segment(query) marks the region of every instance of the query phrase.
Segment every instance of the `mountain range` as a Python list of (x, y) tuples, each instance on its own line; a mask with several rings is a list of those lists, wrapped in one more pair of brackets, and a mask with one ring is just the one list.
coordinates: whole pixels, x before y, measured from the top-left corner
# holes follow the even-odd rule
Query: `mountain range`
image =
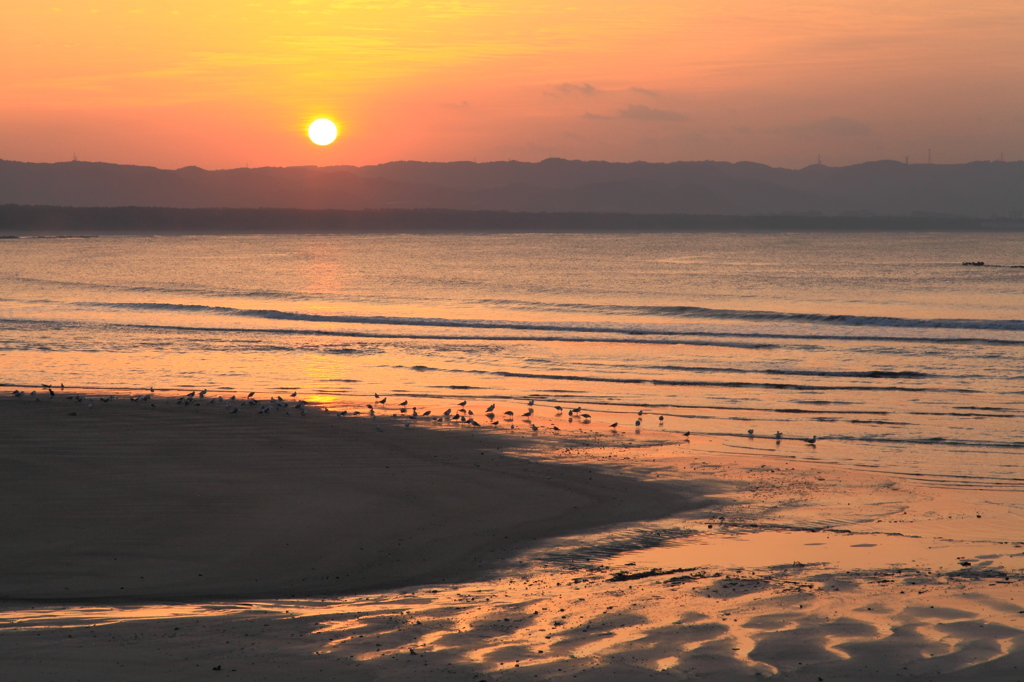
[(795, 170), (747, 162), (621, 163), (549, 159), (539, 162), (425, 162), (403, 161), (367, 166), (271, 167), (206, 170), (192, 166), (174, 170), (96, 162), (34, 163), (0, 160), (0, 204), (92, 207), (129, 206), (183, 208), (394, 209), (446, 209), (484, 211), (608, 213), (635, 214), (896, 216), (917, 215), (1020, 218), (1024, 203), (1024, 162), (975, 162), (963, 164), (907, 164), (894, 161), (879, 161), (834, 168), (818, 164)]

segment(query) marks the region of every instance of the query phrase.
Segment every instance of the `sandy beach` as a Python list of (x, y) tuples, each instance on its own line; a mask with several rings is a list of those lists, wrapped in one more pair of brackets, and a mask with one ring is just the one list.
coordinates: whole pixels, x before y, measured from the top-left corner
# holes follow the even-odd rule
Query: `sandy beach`
[(774, 448), (760, 440), (698, 437), (681, 442), (642, 442), (611, 434), (561, 436), (351, 417), (311, 407), (260, 414), (254, 406), (236, 413), (222, 403), (179, 405), (167, 396), (145, 401), (54, 398), (1, 399), (0, 666), (8, 679), (167, 679), (524, 680), (540, 679), (1021, 680), (1024, 676), (1024, 521), (1019, 491), (953, 489), (836, 465), (802, 442)]

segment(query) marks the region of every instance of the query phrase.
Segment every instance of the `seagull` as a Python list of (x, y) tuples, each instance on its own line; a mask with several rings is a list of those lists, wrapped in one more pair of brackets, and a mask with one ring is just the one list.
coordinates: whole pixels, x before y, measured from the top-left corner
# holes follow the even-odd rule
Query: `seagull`
[(514, 412), (510, 410), (503, 413), (507, 417), (512, 417), (514, 416)]
[(748, 429), (747, 434), (748, 432), (748, 437), (753, 437), (754, 431), (754, 429)]
[(610, 424), (610, 428), (614, 429), (618, 426), (618, 422), (613, 422), (615, 423)]
[(689, 437), (689, 436), (691, 432), (689, 431), (687, 431), (683, 433), (684, 438), (685, 437)]
[(495, 404), (491, 404), (485, 411), (485, 413), (490, 413), (494, 411), (496, 405)]
[(641, 425), (641, 420), (639, 419), (638, 418), (635, 422), (635, 427), (639, 429), (639, 428)]
[(775, 435), (775, 438), (777, 441), (782, 439), (782, 433), (781, 431), (777, 431)]
[(404, 401), (398, 404), (402, 407), (403, 407), (407, 405), (408, 404), (408, 400), (404, 400)]
[(291, 394), (290, 393), (291, 397), (296, 397), (297, 393), (297, 391)]
[(804, 439), (804, 442), (809, 443), (807, 444), (814, 445), (816, 442), (816, 435), (809, 439)]
[(664, 415), (660, 415), (659, 417), (659, 421), (662, 422), (665, 420)]
[(468, 401), (464, 400), (457, 404), (461, 407), (465, 407)]
[(528, 406), (533, 406), (534, 404), (534, 400), (532, 399), (528, 401)]
[(251, 399), (255, 394), (255, 392), (253, 391), (248, 393), (247, 399)]

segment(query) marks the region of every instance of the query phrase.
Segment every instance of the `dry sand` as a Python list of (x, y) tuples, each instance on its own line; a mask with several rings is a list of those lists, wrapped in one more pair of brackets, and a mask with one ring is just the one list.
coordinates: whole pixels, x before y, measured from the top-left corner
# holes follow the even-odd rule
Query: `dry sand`
[(811, 448), (756, 452), (747, 442), (705, 439), (659, 446), (611, 436), (555, 440), (475, 429), (404, 428), (397, 420), (340, 418), (327, 413), (232, 414), (222, 407), (116, 402), (0, 399), (0, 596), (0, 668), (5, 679), (532, 680), (761, 679), (798, 680), (1024, 680), (1024, 519), (1019, 491), (947, 490), (816, 461)]

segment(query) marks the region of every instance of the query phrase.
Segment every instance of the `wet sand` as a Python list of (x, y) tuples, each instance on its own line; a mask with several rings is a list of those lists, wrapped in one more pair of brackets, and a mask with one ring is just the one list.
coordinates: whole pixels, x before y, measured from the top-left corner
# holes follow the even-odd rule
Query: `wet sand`
[(0, 423), (4, 423), (0, 509), (0, 599), (168, 600), (313, 596), (468, 578), (530, 542), (591, 527), (657, 517), (704, 503), (700, 487), (649, 483), (574, 466), (503, 454), (514, 443), (481, 429), (443, 432), (425, 427), (408, 427), (389, 419), (340, 418), (331, 413), (292, 407), (260, 415), (258, 406), (235, 408), (206, 402), (183, 406), (161, 399), (134, 403), (123, 397), (107, 404), (93, 397), (80, 402), (58, 398), (36, 401), (28, 398), (0, 400)]
[(773, 449), (747, 439), (701, 438), (661, 445), (608, 434), (540, 439), (533, 434), (401, 426), (399, 420), (342, 418), (322, 413), (231, 414), (219, 406), (185, 407), (118, 402), (90, 407), (45, 401), (0, 400), (5, 445), (0, 550), (0, 662), (17, 679), (183, 679), (645, 680), (649, 679), (920, 680), (1024, 680), (1024, 518), (1020, 491), (927, 487), (908, 479), (838, 466), (802, 443)]

